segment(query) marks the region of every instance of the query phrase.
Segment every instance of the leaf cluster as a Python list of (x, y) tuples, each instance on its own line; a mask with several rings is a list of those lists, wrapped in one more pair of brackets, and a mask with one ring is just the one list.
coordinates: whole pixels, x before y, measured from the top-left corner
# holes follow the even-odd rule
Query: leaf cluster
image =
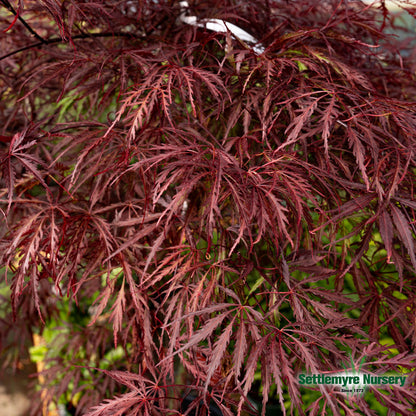
[[(0, 260), (11, 295), (0, 315), (1, 350), (29, 344), (32, 332), (62, 325), (62, 337), (52, 337), (44, 376), (51, 394), (42, 399), (57, 404), (62, 397), (82, 415), (180, 415), (182, 398), (193, 391), (201, 416), (212, 401), (227, 415), (255, 412), (248, 396), (259, 400), (263, 416), (268, 402), (278, 403), (285, 414), (376, 415), (376, 401), (397, 414), (411, 415), (416, 404), (414, 363), (416, 290), (415, 219), (416, 140), (415, 35), (380, 1), (372, 5), (336, 0), (194, 1), (185, 12), (179, 2), (168, 0), (64, 0), (1, 0), (0, 26), (5, 33), (0, 40), (0, 115), (1, 121)], [(351, 355), (358, 362), (366, 356), (368, 372), (404, 371), (408, 373), (407, 387), (352, 399), (325, 385), (308, 396), (299, 386), (298, 373), (338, 372)], [(230, 33), (218, 33), (184, 23), (179, 17), (183, 12), (201, 19), (223, 19), (240, 26), (256, 37), (266, 50), (260, 54)], [(410, 2), (396, 1), (403, 14), (416, 15)], [(108, 359), (119, 346), (123, 352), (118, 359)], [(401, 29), (402, 37), (395, 37), (390, 31)]]

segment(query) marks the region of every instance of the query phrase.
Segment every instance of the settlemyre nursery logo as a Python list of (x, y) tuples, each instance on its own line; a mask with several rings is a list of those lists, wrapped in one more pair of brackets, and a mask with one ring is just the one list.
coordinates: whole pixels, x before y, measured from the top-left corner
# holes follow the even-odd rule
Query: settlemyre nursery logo
[(406, 381), (407, 376), (394, 374), (388, 374), (378, 375), (370, 374), (360, 371), (365, 360), (365, 357), (363, 357), (357, 369), (351, 356), (351, 365), (350, 369), (347, 369), (347, 365), (343, 364), (344, 370), (343, 372), (330, 374), (326, 373), (310, 374), (299, 374), (298, 380), (300, 385), (307, 387), (321, 385), (334, 386), (338, 387), (340, 391), (348, 395), (363, 395), (369, 386), (377, 386), (384, 387), (397, 385), (403, 387)]

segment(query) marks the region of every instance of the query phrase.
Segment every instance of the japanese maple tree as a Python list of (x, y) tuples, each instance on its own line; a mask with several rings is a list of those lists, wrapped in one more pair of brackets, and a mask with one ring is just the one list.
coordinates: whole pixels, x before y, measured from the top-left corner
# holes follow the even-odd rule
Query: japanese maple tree
[[(411, 1), (395, 1), (399, 13), (391, 13), (384, 1), (310, 0), (195, 0), (188, 3), (171, 0), (0, 0), (0, 166), (0, 261), (4, 278), (0, 322), (0, 348), (12, 363), (32, 342), (34, 332), (45, 338), (43, 382), (33, 414), (44, 414), (59, 403), (78, 415), (171, 415), (192, 411), (202, 416), (210, 405), (226, 415), (265, 413), (267, 403), (279, 404), (285, 415), (344, 415), (415, 414), (416, 215), (415, 189), (416, 177), (416, 36), (411, 26), (416, 10)], [(346, 367), (380, 375), (393, 371), (407, 375), (405, 386), (371, 387), (365, 395), (347, 396), (334, 386), (322, 385), (303, 390), (298, 378), (300, 373), (338, 373)], [(252, 37), (235, 34), (233, 24)], [(189, 411), (183, 407), (185, 397), (192, 398)]]

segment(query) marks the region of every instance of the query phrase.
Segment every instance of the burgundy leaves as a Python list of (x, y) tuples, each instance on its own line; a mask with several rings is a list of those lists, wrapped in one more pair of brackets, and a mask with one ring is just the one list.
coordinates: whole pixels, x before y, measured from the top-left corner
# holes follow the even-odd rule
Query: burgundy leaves
[(186, 109), (189, 104), (189, 111), (193, 117), (197, 117), (196, 106), (202, 109), (202, 100), (207, 98), (205, 94), (209, 93), (218, 103), (219, 107), (214, 107), (212, 115), (218, 115), (227, 96), (227, 93), (220, 78), (211, 72), (194, 66), (181, 66), (176, 63), (165, 61), (153, 66), (144, 72), (142, 81), (128, 94), (119, 111), (115, 122), (119, 121), (121, 118), (130, 125), (129, 136), (135, 141), (136, 132), (146, 126), (147, 122), (154, 118), (154, 112), (159, 119), (161, 113), (171, 126), (178, 121), (186, 116)]
[[(38, 170), (37, 165), (41, 165), (43, 169), (47, 169), (47, 165), (45, 163), (29, 153), (28, 150), (29, 149), (36, 144), (36, 140), (27, 138), (28, 128), (23, 131), (15, 134), (11, 140), (8, 150), (2, 154), (0, 154), (0, 164), (2, 167), (2, 173), (7, 185), (9, 191), (8, 202), (8, 208), (9, 210), (13, 199), (13, 190), (15, 189), (16, 171), (21, 172), (24, 167), (27, 171), (34, 176), (44, 188), (47, 194), (49, 193), (49, 189), (42, 175)], [(24, 179), (20, 177), (19, 179)]]
[[(266, 48), (261, 55), (234, 38), (180, 22), (178, 1), (21, 1), (23, 13), (0, 41), (7, 55), (0, 61), (1, 123), (0, 260), (6, 268), (16, 326), (33, 331), (59, 319), (68, 331), (68, 346), (50, 350), (47, 378), (56, 397), (70, 390), (79, 414), (101, 415), (126, 414), (150, 415), (179, 414), (182, 396), (192, 389), (202, 410), (213, 399), (225, 414), (243, 414), (247, 396), (256, 400), (264, 413), (269, 400), (291, 414), (353, 414), (355, 407), (344, 396), (321, 385), (316, 397), (301, 394), (296, 374), (307, 371), (338, 371), (347, 354), (366, 355), (382, 369), (413, 368), (411, 350), (416, 342), (414, 327), (415, 281), (415, 172), (416, 132), (413, 39), (407, 39), (406, 55), (398, 56), (399, 40), (387, 34), (394, 20), (381, 1), (379, 9), (357, 2), (331, 0), (190, 2), (189, 13), (200, 18), (223, 18), (252, 32)], [(414, 385), (404, 395), (378, 398), (392, 410), (416, 405)], [(0, 27), (10, 27), (11, 16), (0, 13)], [(371, 403), (362, 398), (360, 410), (372, 415)], [(67, 315), (57, 312), (64, 298), (69, 303)], [(121, 348), (124, 356), (112, 362), (108, 357)], [(70, 313), (81, 310), (84, 318), (78, 322)], [(42, 35), (42, 42), (33, 44), (33, 31)], [(1, 328), (9, 332), (7, 313)], [(397, 361), (392, 353), (394, 347), (402, 354)], [(99, 383), (94, 393), (84, 386)], [(22, 15), (31, 29), (20, 24)]]

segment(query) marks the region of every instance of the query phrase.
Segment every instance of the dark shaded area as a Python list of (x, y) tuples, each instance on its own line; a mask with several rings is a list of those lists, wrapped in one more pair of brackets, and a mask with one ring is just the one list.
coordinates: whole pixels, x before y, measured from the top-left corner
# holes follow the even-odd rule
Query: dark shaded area
[[(189, 394), (183, 398), (181, 405), (181, 412), (185, 413), (188, 409), (192, 409), (186, 414), (189, 416), (196, 416), (202, 414), (207, 414), (206, 412), (202, 413), (200, 412), (205, 406), (201, 397), (198, 397), (192, 394)], [(224, 416), (220, 409), (214, 401), (210, 401), (208, 404), (209, 408), (208, 409), (208, 416)]]

